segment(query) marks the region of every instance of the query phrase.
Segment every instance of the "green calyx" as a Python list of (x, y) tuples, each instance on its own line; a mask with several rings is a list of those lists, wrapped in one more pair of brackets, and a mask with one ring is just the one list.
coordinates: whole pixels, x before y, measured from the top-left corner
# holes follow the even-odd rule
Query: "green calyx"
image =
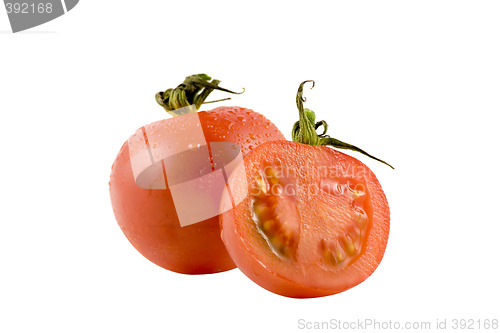
[(163, 92), (158, 92), (155, 96), (157, 103), (162, 106), (165, 110), (171, 114), (175, 110), (192, 105), (194, 105), (198, 111), (202, 104), (205, 104), (231, 99), (229, 98), (222, 99), (214, 101), (205, 102), (206, 99), (212, 91), (217, 90), (227, 92), (233, 94), (240, 94), (244, 92), (235, 92), (218, 86), (221, 81), (216, 80), (205, 74), (195, 74), (185, 78), (184, 82), (180, 84), (175, 88), (170, 88)]
[[(295, 142), (316, 146), (330, 146), (341, 149), (347, 149), (361, 153), (394, 169), (391, 165), (384, 161), (369, 154), (363, 150), (355, 146), (330, 137), (330, 136), (326, 134), (328, 128), (328, 124), (323, 120), (318, 122), (315, 122), (316, 117), (313, 111), (303, 107), (303, 102), (307, 101), (303, 96), (303, 85), (309, 82), (312, 82), (311, 90), (314, 86), (314, 80), (308, 80), (301, 83), (298, 90), (296, 98), (297, 107), (299, 112), (299, 120), (293, 125), (292, 134), (292, 140)], [(323, 127), (323, 131), (320, 135), (316, 131), (321, 127)]]

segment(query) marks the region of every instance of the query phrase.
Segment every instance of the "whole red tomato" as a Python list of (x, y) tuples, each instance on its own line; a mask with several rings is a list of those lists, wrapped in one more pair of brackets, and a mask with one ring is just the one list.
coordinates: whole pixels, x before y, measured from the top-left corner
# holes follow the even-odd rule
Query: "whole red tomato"
[[(199, 107), (213, 89), (229, 91), (218, 86), (219, 82), (201, 74), (187, 77), (184, 83), (175, 88), (157, 94), (157, 101), (170, 113), (177, 116), (150, 124), (141, 128), (124, 143), (113, 164), (110, 181), (110, 195), (115, 216), (122, 231), (135, 248), (150, 261), (168, 270), (189, 274), (201, 274), (225, 271), (236, 267), (221, 241), (218, 214), (220, 194), (230, 172), (228, 166), (240, 159), (262, 143), (273, 140), (283, 140), (284, 136), (271, 122), (259, 113), (240, 107), (219, 107), (209, 111), (190, 113), (189, 106)], [(212, 187), (216, 190), (203, 194), (204, 187)]]

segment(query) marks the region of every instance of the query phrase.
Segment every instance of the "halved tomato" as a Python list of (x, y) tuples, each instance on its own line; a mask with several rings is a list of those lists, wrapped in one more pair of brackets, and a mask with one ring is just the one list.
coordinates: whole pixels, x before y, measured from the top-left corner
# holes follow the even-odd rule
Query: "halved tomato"
[[(388, 239), (390, 218), (388, 202), (380, 184), (371, 170), (357, 159), (327, 147), (287, 141), (276, 141), (264, 143), (248, 154), (231, 175), (221, 201), (222, 207), (232, 201), (239, 203), (236, 208), (220, 215), (223, 242), (236, 265), (251, 279), (261, 286), (277, 294), (298, 298), (323, 296), (341, 292), (360, 283), (372, 274), (382, 259)], [(294, 135), (297, 139), (298, 130), (305, 131), (306, 126), (313, 124), (303, 135), (307, 139), (316, 134), (314, 126), (314, 114), (310, 113), (306, 116), (302, 107), (302, 90), (300, 89), (299, 109), (301, 120)], [(332, 140), (323, 133), (316, 138), (318, 143)]]

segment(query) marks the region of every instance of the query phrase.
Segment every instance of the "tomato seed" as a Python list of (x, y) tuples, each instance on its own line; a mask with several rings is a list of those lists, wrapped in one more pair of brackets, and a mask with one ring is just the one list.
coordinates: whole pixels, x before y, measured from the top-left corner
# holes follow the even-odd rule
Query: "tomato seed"
[[(290, 209), (290, 205), (295, 206), (295, 203), (291, 204), (288, 200), (294, 200), (292, 196), (284, 193), (283, 188), (292, 184), (282, 177), (278, 177), (278, 172), (276, 168), (270, 166), (266, 166), (261, 174), (255, 178), (255, 188), (259, 189), (256, 193), (252, 193), (253, 199), (252, 206), (254, 219), (260, 232), (266, 240), (273, 252), (285, 258), (292, 258), (296, 251), (298, 243), (298, 217), (297, 213)], [(285, 208), (277, 209), (281, 202)], [(292, 191), (289, 193), (296, 193)]]

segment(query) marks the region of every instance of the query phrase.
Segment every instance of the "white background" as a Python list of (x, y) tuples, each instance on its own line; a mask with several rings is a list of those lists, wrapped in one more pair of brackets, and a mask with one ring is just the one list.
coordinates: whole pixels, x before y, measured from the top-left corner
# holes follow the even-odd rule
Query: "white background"
[[(457, 319), (500, 319), (500, 274), (498, 269), (500, 222), (498, 203), (500, 198), (498, 113), (500, 108), (500, 3), (496, 1), (403, 1), (287, 2), (254, 1), (243, 4), (233, 1), (83, 1), (61, 18), (23, 33), (11, 34), (6, 13), (0, 6), (0, 142), (2, 161), (0, 165), (0, 332), (300, 332), (298, 321), (354, 320), (368, 318), (383, 321), (434, 321)], [(357, 145), (395, 165), (396, 170), (352, 153), (375, 171), (386, 193), (391, 207), (391, 233), (385, 257), (376, 272), (363, 284), (338, 295), (316, 299), (297, 300), (278, 296), (259, 287), (237, 270), (206, 276), (186, 276), (163, 270), (142, 257), (128, 242), (114, 219), (107, 189), (112, 162), (123, 142), (139, 127), (168, 116), (154, 101), (154, 93), (177, 85), (188, 75), (203, 71), (223, 81), (223, 86), (237, 90), (245, 86), (246, 93), (221, 104), (246, 106), (266, 115), (290, 138), (290, 130), (297, 117), (294, 95), (301, 80), (315, 79), (316, 89), (306, 90), (307, 106), (330, 123), (330, 135)]]

